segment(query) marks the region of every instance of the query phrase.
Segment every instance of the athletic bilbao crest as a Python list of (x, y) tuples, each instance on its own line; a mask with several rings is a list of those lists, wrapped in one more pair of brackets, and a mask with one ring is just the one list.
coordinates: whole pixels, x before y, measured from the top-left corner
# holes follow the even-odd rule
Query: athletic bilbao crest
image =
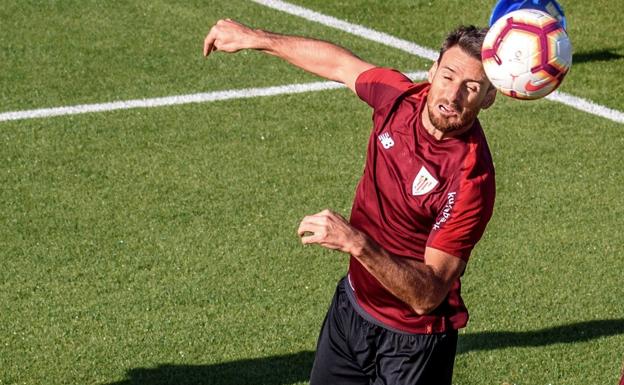
[(412, 195), (417, 196), (423, 195), (428, 193), (436, 187), (439, 182), (429, 173), (427, 169), (423, 166), (418, 173), (415, 178), (413, 182), (412, 189)]

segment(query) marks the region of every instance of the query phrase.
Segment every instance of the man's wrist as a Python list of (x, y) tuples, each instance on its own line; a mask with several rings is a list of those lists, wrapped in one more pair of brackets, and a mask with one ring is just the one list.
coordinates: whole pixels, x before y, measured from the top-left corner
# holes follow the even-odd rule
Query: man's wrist
[(370, 249), (370, 243), (366, 235), (360, 231), (356, 231), (355, 235), (352, 238), (351, 244), (349, 248), (349, 254), (358, 259), (363, 258), (368, 254), (367, 250)]
[(251, 41), (252, 49), (254, 49), (271, 52), (275, 45), (275, 41), (278, 35), (274, 33), (260, 29), (255, 29)]

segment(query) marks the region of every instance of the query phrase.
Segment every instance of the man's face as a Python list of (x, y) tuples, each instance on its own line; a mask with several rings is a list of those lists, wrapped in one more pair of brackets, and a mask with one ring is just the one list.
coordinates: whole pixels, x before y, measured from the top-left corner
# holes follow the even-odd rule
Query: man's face
[(431, 87), (427, 99), (427, 108), (428, 116), (424, 117), (425, 127), (429, 122), (440, 134), (447, 135), (471, 126), (478, 114), (481, 108), (487, 108), (494, 102), (495, 92), (486, 76), (481, 62), (466, 53), (458, 46), (454, 46), (445, 52), (439, 64), (435, 62), (429, 73), (429, 80)]

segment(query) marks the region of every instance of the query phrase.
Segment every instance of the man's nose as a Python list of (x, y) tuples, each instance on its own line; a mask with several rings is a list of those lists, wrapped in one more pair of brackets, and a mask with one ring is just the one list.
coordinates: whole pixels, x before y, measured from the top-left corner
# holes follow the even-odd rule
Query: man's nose
[(459, 84), (451, 84), (447, 89), (447, 97), (450, 103), (457, 105), (461, 105), (460, 104), (463, 94), (463, 90), (461, 85)]

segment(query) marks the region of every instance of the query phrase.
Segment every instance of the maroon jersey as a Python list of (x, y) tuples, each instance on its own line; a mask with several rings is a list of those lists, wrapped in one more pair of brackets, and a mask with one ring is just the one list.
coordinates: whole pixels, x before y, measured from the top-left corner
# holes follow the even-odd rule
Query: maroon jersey
[[(356, 191), (350, 222), (356, 228), (364, 232), (392, 255), (424, 261), (425, 247), (440, 249), (467, 262), (471, 251), (482, 235), (492, 214), (495, 192), (494, 169), (488, 146), (480, 124), (476, 121), (471, 129), (458, 137), (438, 141), (424, 129), (420, 117), (421, 110), (426, 107), (426, 96), (430, 87), (429, 83), (414, 84), (403, 74), (390, 69), (374, 68), (361, 74), (356, 81), (357, 95), (374, 109), (373, 117), (374, 129), (369, 141), (365, 170)], [(422, 316), (417, 315), (410, 306), (393, 295), (352, 256), (349, 268), (349, 278), (358, 302), (367, 313), (388, 326), (411, 333), (437, 333), (464, 327), (468, 319), (467, 310), (460, 295), (460, 280), (454, 282), (448, 295), (439, 307), (430, 314)]]

